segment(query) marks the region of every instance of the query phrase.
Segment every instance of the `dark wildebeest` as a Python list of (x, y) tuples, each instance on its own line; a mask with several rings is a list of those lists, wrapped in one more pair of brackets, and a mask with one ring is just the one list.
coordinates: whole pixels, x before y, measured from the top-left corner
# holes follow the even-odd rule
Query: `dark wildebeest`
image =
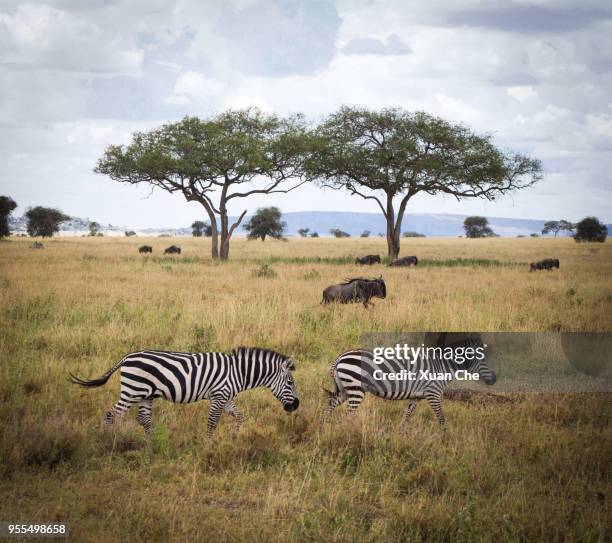
[(173, 245), (172, 245), (164, 250), (164, 254), (181, 254), (181, 248), (177, 246)]
[(386, 298), (386, 286), (382, 276), (377, 279), (355, 278), (347, 280), (345, 283), (329, 286), (323, 292), (322, 304), (326, 304), (331, 302), (348, 303), (362, 302), (366, 308), (372, 297)]
[(531, 263), (530, 266), (530, 271), (545, 270), (551, 270), (555, 268), (559, 269), (560, 265), (559, 263), (559, 259), (553, 258), (548, 258), (540, 261)]
[(40, 249), (44, 248), (44, 245), (41, 243), (36, 241), (31, 244), (30, 248), (35, 249)]
[(418, 263), (418, 258), (415, 256), (409, 256), (398, 259), (388, 265), (393, 266), (403, 267), (406, 266), (415, 265), (415, 267)]
[(143, 245), (138, 249), (139, 253), (152, 253), (153, 251), (153, 250), (152, 246), (144, 245)]
[(372, 265), (377, 263), (380, 264), (381, 260), (379, 255), (366, 255), (362, 257), (357, 257), (355, 260), (355, 264), (360, 265)]

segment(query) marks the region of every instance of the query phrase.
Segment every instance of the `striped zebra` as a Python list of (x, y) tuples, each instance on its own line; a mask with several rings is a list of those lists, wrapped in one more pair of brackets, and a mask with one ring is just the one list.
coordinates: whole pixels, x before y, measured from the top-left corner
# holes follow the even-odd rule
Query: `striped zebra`
[[(486, 359), (478, 360), (474, 358), (461, 364), (452, 359), (445, 360), (439, 352), (430, 357), (418, 357), (413, 361), (385, 357), (379, 364), (374, 361), (374, 352), (356, 349), (343, 353), (333, 362), (330, 372), (335, 387), (332, 391), (326, 390), (329, 400), (325, 413), (326, 417), (338, 406), (348, 400), (348, 413), (352, 415), (362, 402), (367, 392), (379, 397), (390, 400), (408, 400), (402, 420), (405, 424), (415, 410), (419, 400), (426, 399), (442, 426), (446, 421), (442, 410), (442, 399), (444, 391), (456, 375), (454, 372), (464, 370), (470, 373), (479, 373), (479, 378), (489, 385), (495, 384), (496, 376), (487, 364)], [(453, 349), (483, 347), (481, 340), (472, 337), (446, 346)], [(389, 379), (389, 374), (395, 374), (395, 378)], [(412, 377), (406, 372), (412, 372)]]
[(217, 425), (223, 410), (233, 416), (238, 427), (243, 423), (243, 415), (235, 408), (234, 399), (239, 392), (258, 387), (268, 387), (287, 412), (295, 411), (300, 406), (292, 373), (296, 366), (292, 358), (270, 350), (241, 347), (229, 353), (212, 352), (200, 353), (191, 353), (144, 350), (128, 354), (99, 378), (87, 381), (70, 374), (73, 383), (85, 387), (98, 387), (104, 385), (115, 371), (119, 369), (121, 386), (119, 401), (105, 414), (105, 424), (112, 424), (132, 406), (138, 404), (138, 421), (148, 436), (152, 427), (151, 415), (153, 399), (160, 398), (177, 403), (189, 403), (201, 400), (211, 400), (207, 424), (207, 436), (211, 436)]

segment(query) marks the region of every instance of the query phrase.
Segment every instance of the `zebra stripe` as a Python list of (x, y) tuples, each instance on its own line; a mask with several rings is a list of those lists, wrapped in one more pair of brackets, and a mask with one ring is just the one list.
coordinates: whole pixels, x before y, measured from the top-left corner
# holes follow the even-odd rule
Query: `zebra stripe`
[[(413, 361), (384, 358), (381, 363), (374, 362), (374, 355), (372, 351), (358, 349), (343, 353), (332, 364), (330, 371), (335, 390), (327, 391), (329, 398), (325, 413), (326, 417), (338, 406), (347, 401), (349, 414), (353, 414), (365, 398), (366, 393), (370, 393), (378, 397), (390, 400), (408, 400), (402, 420), (406, 422), (415, 410), (419, 400), (426, 399), (433, 410), (440, 424), (446, 423), (442, 408), (442, 398), (444, 391), (453, 379), (456, 370), (464, 370), (477, 374), (488, 384), (494, 384), (497, 378), (485, 360), (473, 359), (460, 364), (452, 359), (446, 359), (442, 357), (418, 358)], [(478, 339), (470, 338), (448, 346), (453, 348), (482, 347), (482, 342)], [(380, 379), (381, 374), (408, 372), (414, 372), (416, 379)], [(421, 372), (428, 372), (427, 376), (443, 374), (447, 379), (424, 378)]]
[(298, 408), (299, 401), (291, 371), (295, 369), (294, 360), (279, 353), (265, 349), (241, 347), (229, 353), (214, 352), (200, 353), (191, 353), (144, 350), (128, 354), (98, 379), (87, 381), (71, 375), (72, 382), (83, 387), (98, 387), (104, 385), (116, 370), (120, 369), (120, 396), (113, 408), (105, 414), (106, 424), (113, 424), (116, 417), (120, 417), (133, 405), (138, 404), (138, 421), (149, 435), (152, 428), (151, 412), (153, 399), (160, 398), (176, 403), (189, 403), (201, 400), (211, 400), (207, 426), (207, 435), (212, 436), (223, 410), (234, 417), (239, 428), (245, 417), (236, 409), (233, 399), (239, 392), (258, 387), (268, 387), (287, 412)]

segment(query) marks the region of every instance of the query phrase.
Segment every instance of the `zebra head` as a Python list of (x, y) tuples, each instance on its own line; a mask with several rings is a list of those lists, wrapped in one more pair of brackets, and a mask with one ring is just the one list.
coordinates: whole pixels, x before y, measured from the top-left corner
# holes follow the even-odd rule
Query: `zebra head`
[[(495, 384), (497, 377), (494, 371), (490, 368), (485, 355), (485, 347), (479, 334), (465, 340), (452, 343), (448, 346), (455, 348), (455, 362), (459, 368), (464, 369), (479, 375), (479, 379), (483, 380), (485, 384), (490, 385)], [(467, 353), (466, 348), (472, 349), (472, 351), (481, 352), (483, 356), (475, 356), (467, 358), (463, 358), (463, 353)], [(459, 353), (459, 349), (461, 349), (462, 357), (461, 361), (456, 360)]]
[[(476, 358), (466, 364), (466, 368), (473, 372), (479, 374), (479, 379), (483, 380), (485, 384), (490, 385), (496, 384), (497, 377), (494, 371), (490, 367), (485, 356), (481, 359)], [(482, 346), (482, 342), (480, 345)]]
[(494, 371), (490, 367), (485, 359), (479, 360), (473, 363), (473, 371), (479, 374), (480, 379), (481, 379), (488, 385), (492, 385), (496, 383), (497, 377)]
[(299, 406), (299, 401), (297, 394), (295, 383), (292, 372), (295, 368), (295, 364), (292, 358), (287, 358), (280, 363), (277, 375), (271, 386), (271, 391), (276, 398), (283, 406), (286, 412), (290, 412), (295, 411)]

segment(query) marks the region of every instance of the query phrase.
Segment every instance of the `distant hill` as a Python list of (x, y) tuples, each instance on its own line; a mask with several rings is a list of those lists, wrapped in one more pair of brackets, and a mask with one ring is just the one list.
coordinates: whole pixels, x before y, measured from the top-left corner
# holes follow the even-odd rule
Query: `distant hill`
[[(331, 228), (339, 228), (354, 237), (368, 229), (373, 237), (386, 232), (385, 218), (379, 213), (335, 212), (322, 211), (284, 212), (282, 218), (287, 224), (286, 234), (290, 236), (298, 236), (298, 229), (309, 228), (311, 232), (316, 232), (321, 236), (329, 236)], [(467, 215), (423, 213), (406, 215), (403, 222), (402, 232), (413, 231), (432, 237), (456, 237), (464, 234), (462, 224)], [(504, 237), (528, 236), (532, 233), (541, 233), (545, 220), (522, 219), (487, 217), (495, 233)], [(89, 219), (76, 217), (61, 225), (61, 235), (80, 235), (88, 232)], [(151, 236), (165, 234), (184, 236), (191, 235), (191, 227), (181, 228), (158, 228), (134, 229), (139, 234)], [(102, 224), (102, 231), (107, 235), (123, 235), (124, 231), (133, 229), (127, 226), (116, 226)], [(24, 232), (26, 227), (25, 216), (8, 220), (11, 230), (15, 232)], [(241, 227), (235, 234), (245, 234)], [(612, 235), (612, 225), (608, 224), (608, 230)], [(248, 221), (248, 215), (243, 222)]]
[[(321, 235), (328, 236), (331, 228), (338, 228), (354, 236), (359, 236), (365, 230), (369, 230), (373, 236), (386, 232), (386, 223), (383, 214), (346, 212), (312, 212), (296, 212), (283, 214), (283, 219), (287, 224), (287, 234), (292, 235), (298, 235), (298, 229), (305, 228), (316, 231)], [(402, 226), (402, 232), (413, 231), (432, 237), (455, 237), (464, 234), (463, 222), (467, 215), (435, 214), (411, 214), (405, 216)], [(490, 217), (489, 221), (495, 232), (502, 236), (528, 235), (533, 232), (540, 233), (543, 227), (544, 220), (507, 219)]]

